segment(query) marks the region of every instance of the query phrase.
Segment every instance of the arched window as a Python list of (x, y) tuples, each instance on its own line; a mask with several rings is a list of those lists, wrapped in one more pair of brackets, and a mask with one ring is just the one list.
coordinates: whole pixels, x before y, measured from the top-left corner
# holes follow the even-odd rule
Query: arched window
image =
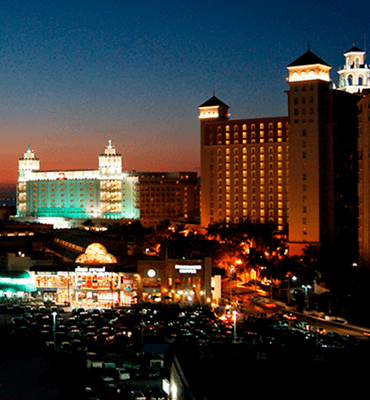
[(363, 84), (363, 77), (361, 74), (358, 79), (358, 85), (362, 86)]
[(234, 155), (237, 155), (238, 154), (238, 150), (236, 147), (234, 150)]
[(348, 75), (347, 79), (348, 85), (348, 86), (352, 86), (353, 84), (353, 77), (352, 75)]
[(243, 130), (247, 130), (247, 125), (245, 124), (243, 124)]
[(238, 126), (236, 124), (234, 127), (234, 131), (238, 131)]
[(359, 68), (360, 64), (360, 60), (359, 57), (356, 57), (355, 62), (355, 68)]
[(260, 123), (260, 130), (263, 130), (264, 128), (264, 124), (262, 123)]
[(252, 124), (251, 129), (253, 130), (257, 129), (256, 128), (255, 124)]
[(298, 98), (294, 98), (294, 104), (297, 105), (298, 103)]
[(229, 132), (230, 131), (230, 127), (228, 124), (226, 127), (226, 131)]

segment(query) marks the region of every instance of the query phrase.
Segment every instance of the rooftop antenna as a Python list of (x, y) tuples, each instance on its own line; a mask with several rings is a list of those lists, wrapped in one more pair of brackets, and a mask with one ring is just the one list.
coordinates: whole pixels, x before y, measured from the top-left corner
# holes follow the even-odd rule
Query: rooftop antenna
[(366, 56), (366, 33), (364, 33), (364, 52), (365, 50), (364, 58), (364, 62), (365, 64)]

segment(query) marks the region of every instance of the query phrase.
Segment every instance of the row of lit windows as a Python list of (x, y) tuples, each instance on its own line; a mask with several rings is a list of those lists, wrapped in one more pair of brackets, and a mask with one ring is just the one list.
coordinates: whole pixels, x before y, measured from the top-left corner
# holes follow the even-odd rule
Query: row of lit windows
[[(252, 146), (250, 150), (251, 154), (256, 154), (256, 149), (259, 149), (260, 154), (265, 152), (265, 147), (263, 146), (259, 146), (260, 147), (253, 147)], [(274, 152), (274, 147), (270, 146), (269, 148), (268, 146), (268, 153), (273, 154)], [(243, 147), (241, 152), (244, 154), (248, 154), (248, 149), (247, 147)], [(278, 145), (277, 150), (278, 154), (283, 152), (283, 147)], [(237, 147), (233, 149), (233, 154), (235, 155), (239, 154), (239, 147), (238, 149)], [(229, 148), (225, 148), (227, 149), (224, 149), (226, 155), (232, 154), (231, 153), (231, 149)], [(222, 155), (222, 153), (223, 149), (217, 149), (217, 155)], [(286, 152), (290, 151), (289, 150), (289, 146), (286, 146)], [(213, 150), (211, 150), (209, 154), (213, 154)]]
[[(217, 140), (217, 144), (218, 145), (227, 144), (225, 145), (236, 144), (248, 144), (247, 139), (243, 139), (240, 143), (238, 139), (234, 139), (232, 144), (230, 140), (225, 140), (223, 144), (223, 141), (221, 140)], [(269, 137), (267, 142), (269, 143), (273, 143), (274, 142), (273, 138)], [(259, 141), (259, 143), (265, 143), (265, 139), (264, 138), (260, 138)], [(252, 138), (250, 141), (250, 143), (257, 143), (256, 140), (257, 139)], [(210, 137), (209, 144), (211, 145), (216, 144), (216, 143), (213, 143), (212, 137), (211, 139)], [(277, 141), (278, 142), (283, 142), (282, 138), (278, 136)], [(288, 137), (287, 140), (288, 142)]]
[[(226, 154), (225, 158), (225, 162), (227, 162), (227, 163), (231, 161), (231, 156)], [(282, 152), (277, 154), (277, 159), (279, 160), (283, 160), (283, 156)], [(243, 155), (241, 159), (244, 163), (248, 160), (247, 155)], [(265, 157), (265, 155), (262, 151), (259, 157), (261, 159), (260, 160), (264, 161)], [(234, 159), (233, 157), (234, 162), (239, 162), (239, 155), (234, 155)], [(257, 155), (252, 155), (250, 158), (252, 162), (254, 161), (255, 163)], [(222, 156), (217, 156), (217, 161), (218, 163), (222, 163)], [(269, 154), (269, 160), (273, 162), (273, 156)], [(210, 157), (210, 163), (213, 163), (214, 158)], [(289, 154), (287, 153), (286, 155), (286, 159), (289, 159)]]
[[(236, 131), (233, 135), (233, 139), (238, 139), (242, 138), (243, 139), (247, 139), (247, 132), (243, 132), (241, 137), (239, 137), (239, 133), (237, 132)], [(259, 131), (259, 138), (264, 138), (265, 136), (265, 131)], [(222, 134), (218, 132), (217, 136), (217, 140), (219, 141), (223, 140)], [(279, 129), (277, 132), (277, 137), (282, 137), (282, 135), (283, 131)], [(225, 138), (226, 140), (230, 140), (230, 134), (231, 133), (227, 132), (225, 134)], [(256, 138), (256, 132), (252, 130), (250, 138)], [(269, 138), (273, 138), (273, 131), (268, 131), (268, 136)], [(213, 136), (211, 133), (209, 136), (209, 140), (211, 141), (213, 140)]]
[[(263, 201), (265, 200), (265, 194), (262, 193), (258, 196), (260, 196), (260, 200)], [(284, 200), (283, 199), (283, 195), (278, 193), (277, 198), (280, 201)], [(274, 201), (274, 196), (275, 195), (271, 194), (269, 196), (269, 201)], [(226, 200), (230, 202), (231, 196), (230, 194), (226, 194)], [(234, 196), (234, 201), (238, 201), (239, 200), (239, 196), (240, 195), (236, 194)], [(217, 197), (219, 201), (222, 201), (223, 197), (222, 193), (221, 195), (218, 195)], [(242, 194), (243, 200), (247, 200), (247, 194)], [(256, 200), (256, 196), (255, 194), (251, 197), (254, 202)], [(210, 200), (212, 201), (214, 200), (214, 196), (212, 195), (210, 195)], [(304, 195), (304, 200), (305, 202), (306, 198)]]
[[(65, 186), (65, 182), (60, 182), (59, 181), (58, 186)], [(76, 182), (67, 182), (66, 185), (69, 185), (74, 186), (74, 183)], [(81, 182), (79, 183), (81, 186), (85, 185), (85, 182)], [(52, 181), (51, 186), (55, 186), (56, 184), (57, 183), (53, 182)], [(38, 183), (33, 183), (33, 186), (38, 186)], [(43, 184), (42, 182), (42, 186), (45, 186), (48, 185), (44, 182)], [(95, 183), (91, 181), (89, 184), (92, 185)], [(77, 183), (76, 184), (77, 186)]]
[[(283, 192), (283, 186), (279, 185), (277, 190), (278, 190), (279, 194)], [(248, 191), (248, 190), (247, 186), (243, 186), (242, 189), (243, 192), (247, 193)], [(230, 186), (226, 186), (226, 193), (231, 193)], [(265, 190), (265, 186), (260, 186), (259, 188), (261, 192), (264, 192)], [(269, 188), (269, 192), (274, 192), (274, 187), (272, 186), (270, 187)], [(253, 194), (255, 192), (256, 188), (254, 185), (251, 189)], [(238, 191), (238, 186), (235, 186), (234, 188), (234, 192), (237, 193)], [(219, 186), (221, 185), (220, 183)]]
[[(264, 123), (260, 123), (259, 125), (259, 129), (261, 130), (265, 129), (265, 125)], [(268, 129), (273, 129), (273, 123), (269, 122), (267, 126), (268, 126)], [(282, 122), (278, 122), (277, 124), (277, 128), (281, 128), (283, 127)], [(247, 124), (243, 124), (242, 126), (242, 130), (245, 131), (247, 130)], [(228, 133), (230, 130), (230, 126), (226, 124), (225, 129)], [(256, 130), (256, 126), (255, 124), (251, 124), (251, 130)], [(239, 129), (238, 125), (234, 125), (234, 131), (238, 131)], [(218, 125), (217, 130), (218, 132), (222, 131), (222, 127)]]
[[(32, 191), (37, 192), (38, 190), (38, 188), (36, 187), (32, 189), (34, 190)], [(74, 192), (74, 188), (70, 188), (69, 192)], [(53, 188), (52, 187), (51, 192), (55, 192), (56, 190), (57, 189)], [(60, 188), (60, 191), (63, 192), (66, 190), (64, 188)], [(44, 189), (43, 187), (42, 192), (46, 192), (47, 191), (45, 187)], [(84, 188), (80, 188), (80, 191), (85, 191), (85, 189)], [(94, 188), (90, 187), (90, 191), (94, 191)]]
[[(275, 203), (273, 202), (265, 202), (263, 201), (259, 203), (260, 210), (261, 209), (267, 208), (272, 209), (276, 208), (275, 207)], [(235, 202), (234, 201), (233, 206), (234, 210), (239, 208), (239, 202)], [(247, 208), (248, 202), (241, 202), (240, 205), (242, 205), (242, 208), (245, 209)], [(283, 209), (283, 202), (277, 202), (277, 205), (279, 209)], [(230, 209), (230, 207), (231, 203), (227, 201), (226, 202), (226, 209)], [(251, 204), (251, 208), (254, 209), (256, 208), (256, 202), (252, 202)], [(218, 208), (221, 209), (224, 207), (224, 203), (218, 203)], [(210, 205), (210, 209), (214, 208), (214, 205), (211, 201)]]
[[(260, 178), (259, 180), (259, 184), (261, 185), (265, 185), (265, 178)], [(230, 186), (231, 182), (232, 181), (228, 178), (226, 178), (225, 182), (226, 186)], [(233, 183), (234, 183), (234, 186), (239, 186), (239, 180), (237, 179), (235, 179)], [(251, 182), (251, 186), (256, 186), (256, 179), (252, 179)], [(278, 184), (283, 184), (283, 180), (282, 178), (278, 178), (277, 181)], [(269, 185), (273, 185), (274, 183), (272, 179), (269, 179)], [(246, 186), (247, 184), (246, 179), (243, 179), (243, 185)], [(221, 183), (219, 179), (218, 181), (218, 185), (220, 186), (222, 185), (222, 181)], [(306, 180), (306, 178), (303, 179)]]

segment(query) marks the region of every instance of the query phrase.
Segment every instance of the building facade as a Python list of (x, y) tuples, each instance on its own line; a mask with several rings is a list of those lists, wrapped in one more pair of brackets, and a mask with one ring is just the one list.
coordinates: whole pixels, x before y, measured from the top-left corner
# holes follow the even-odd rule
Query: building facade
[(345, 92), (332, 89), (329, 71), (331, 67), (309, 50), (288, 66), (289, 75), (287, 79), (290, 88), (288, 92), (288, 102), (290, 133), (289, 143), (290, 159), (289, 240), (293, 253), (309, 244), (319, 243), (324, 244), (344, 243), (354, 251), (357, 244), (358, 227), (357, 170), (357, 96)]
[(184, 222), (199, 222), (199, 184), (197, 178), (197, 173), (191, 172), (183, 172), (151, 173), (140, 173), (139, 177), (140, 197), (140, 215), (143, 226), (155, 226), (161, 221), (166, 220)]
[(201, 225), (205, 227), (211, 223), (222, 221), (238, 222), (242, 218), (249, 218), (254, 222), (274, 222), (280, 230), (288, 223), (291, 254), (299, 253), (309, 244), (345, 245), (354, 258), (358, 248), (357, 131), (357, 102), (359, 97), (346, 88), (365, 88), (368, 83), (368, 69), (364, 62), (364, 52), (354, 47), (345, 54), (347, 69), (340, 70), (341, 82), (348, 82), (347, 72), (358, 73), (349, 85), (342, 85), (341, 90), (334, 90), (330, 75), (331, 66), (309, 50), (288, 66), (288, 117), (281, 117), (241, 120), (229, 120), (228, 106), (214, 96), (199, 107), (199, 117), (201, 124)]
[(362, 92), (362, 96), (358, 103), (358, 151), (359, 173), (358, 185), (359, 201), (359, 261), (360, 265), (370, 267), (370, 155), (369, 151), (370, 145), (370, 90)]
[(17, 219), (45, 221), (59, 221), (61, 225), (68, 226), (68, 221), (74, 221), (90, 219), (139, 219), (139, 208), (138, 177), (122, 171), (122, 156), (116, 152), (110, 141), (104, 153), (99, 156), (99, 166), (97, 170), (40, 171), (40, 160), (36, 158), (34, 152), (30, 148), (25, 152), (24, 157), (19, 160), (19, 176), (17, 188)]
[(274, 222), (281, 231), (287, 223), (288, 211), (289, 173), (289, 126), (288, 117), (278, 117), (238, 120), (229, 120), (228, 106), (214, 96), (199, 107), (200, 112), (199, 117), (201, 124), (201, 224), (204, 228), (213, 223), (223, 221), (239, 222), (241, 219), (249, 217), (253, 222), (262, 222), (269, 221)]
[(110, 141), (103, 154), (99, 155), (99, 167), (95, 170), (82, 170), (44, 171), (40, 170), (40, 161), (29, 147), (23, 157), (19, 161), (19, 175), (17, 189), (17, 212), (16, 219), (23, 221), (36, 221), (46, 223), (51, 223), (56, 227), (71, 227), (78, 226), (88, 219), (103, 222), (115, 220), (132, 220), (141, 219), (145, 225), (154, 225), (160, 221), (167, 219), (186, 222), (196, 220), (199, 215), (199, 187), (196, 173), (183, 172), (165, 173), (154, 173), (126, 172), (122, 171), (122, 156), (116, 150)]

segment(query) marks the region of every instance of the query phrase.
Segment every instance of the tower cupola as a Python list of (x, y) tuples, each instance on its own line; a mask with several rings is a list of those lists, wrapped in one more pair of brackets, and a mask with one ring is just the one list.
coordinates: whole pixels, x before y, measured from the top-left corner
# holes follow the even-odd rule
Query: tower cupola
[(301, 56), (297, 59), (287, 66), (289, 72), (289, 76), (287, 79), (288, 83), (304, 81), (315, 80), (320, 80), (330, 82), (330, 72), (331, 66), (324, 61), (313, 53), (311, 51), (309, 45), (308, 51)]
[(353, 43), (353, 47), (347, 51), (344, 55), (345, 59), (345, 65), (338, 71), (339, 77), (339, 85), (338, 90), (345, 91), (351, 93), (356, 93), (361, 92), (365, 89), (370, 89), (370, 71), (369, 67), (365, 63), (365, 51), (362, 50), (355, 46), (355, 43)]
[(116, 148), (111, 144), (111, 140), (108, 140), (108, 146), (106, 146), (104, 154), (99, 154), (99, 168), (101, 175), (113, 176), (121, 174), (122, 170), (122, 157), (120, 154), (116, 154)]
[(216, 120), (221, 121), (228, 120), (229, 116), (228, 109), (229, 111), (229, 106), (228, 106), (220, 100), (214, 95), (211, 98), (201, 105), (199, 107), (200, 112), (199, 117), (200, 120), (208, 120), (206, 121)]

